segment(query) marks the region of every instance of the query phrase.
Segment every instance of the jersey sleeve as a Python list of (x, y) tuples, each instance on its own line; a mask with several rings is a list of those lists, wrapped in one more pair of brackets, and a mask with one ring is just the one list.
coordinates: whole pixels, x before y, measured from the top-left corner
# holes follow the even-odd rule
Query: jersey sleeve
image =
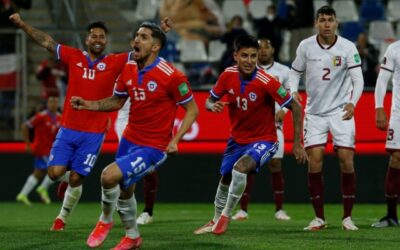
[(79, 50), (65, 45), (59, 44), (58, 44), (56, 48), (56, 50), (57, 60), (62, 62), (66, 64), (67, 65), (69, 65), (69, 63), (74, 53), (75, 52)]
[(216, 83), (210, 91), (211, 96), (215, 97), (214, 98), (219, 100), (220, 99), (225, 95), (226, 89), (225, 85), (228, 72), (223, 72), (219, 77)]
[(128, 63), (128, 64), (125, 65), (122, 71), (118, 77), (117, 78), (114, 88), (114, 95), (121, 97), (128, 97), (129, 93), (128, 95), (127, 85), (133, 84), (132, 83), (132, 78), (128, 77), (131, 76), (135, 75), (134, 74), (130, 74), (134, 69), (133, 65), (132, 65)]
[(394, 50), (392, 45), (389, 45), (389, 46), (384, 55), (383, 60), (381, 64), (381, 69), (386, 70), (392, 73), (393, 73), (395, 65), (395, 56), (393, 52)]
[(296, 51), (296, 56), (292, 64), (292, 69), (298, 72), (302, 72), (305, 70), (306, 66), (306, 51), (305, 44), (302, 42), (301, 42)]
[(177, 104), (180, 105), (184, 104), (188, 102), (193, 99), (193, 94), (191, 89), (190, 84), (186, 76), (182, 73), (178, 71), (175, 71), (171, 81), (171, 89), (173, 97)]
[(271, 79), (269, 83), (266, 85), (269, 93), (273, 98), (277, 104), (281, 106), (279, 107), (284, 107), (288, 105), (292, 101), (292, 97), (289, 92), (285, 89), (283, 85), (282, 85), (277, 81), (275, 79)]
[(351, 43), (349, 43), (349, 51), (347, 54), (346, 62), (349, 69), (361, 66), (361, 59), (357, 49), (355, 45)]
[(114, 56), (116, 61), (115, 62), (117, 66), (117, 68), (123, 68), (125, 64), (129, 62), (131, 54), (131, 52), (124, 53), (114, 54)]

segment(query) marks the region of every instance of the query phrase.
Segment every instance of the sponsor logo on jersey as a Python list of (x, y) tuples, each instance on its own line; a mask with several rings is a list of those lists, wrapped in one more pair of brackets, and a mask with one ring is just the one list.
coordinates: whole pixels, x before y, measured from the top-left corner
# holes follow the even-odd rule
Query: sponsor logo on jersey
[(179, 90), (181, 96), (183, 96), (187, 94), (188, 92), (189, 94), (189, 89), (187, 84), (188, 83), (184, 82), (182, 83), (178, 86), (178, 90)]
[(283, 99), (287, 94), (287, 92), (283, 86), (279, 86), (281, 87), (277, 90), (278, 95), (282, 97)]
[(104, 71), (106, 67), (106, 64), (102, 62), (97, 64), (97, 69), (101, 71)]
[(228, 92), (229, 94), (234, 95), (235, 94), (233, 89), (230, 89)]
[(157, 83), (153, 81), (149, 81), (151, 82), (148, 82), (147, 86), (150, 92), (154, 92), (155, 91), (157, 87)]
[(249, 99), (253, 102), (257, 99), (257, 95), (253, 92), (250, 92), (249, 95)]
[(333, 66), (341, 66), (342, 62), (342, 60), (341, 56), (334, 56), (333, 61)]
[(355, 54), (354, 55), (354, 59), (355, 63), (358, 63), (356, 64), (361, 63), (361, 61), (360, 57), (358, 53), (357, 53)]

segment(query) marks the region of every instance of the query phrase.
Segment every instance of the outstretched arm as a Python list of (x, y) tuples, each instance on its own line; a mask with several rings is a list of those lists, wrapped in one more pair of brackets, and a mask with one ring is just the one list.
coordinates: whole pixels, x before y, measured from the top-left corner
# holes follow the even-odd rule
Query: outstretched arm
[(50, 35), (31, 26), (22, 20), (19, 14), (18, 13), (14, 13), (9, 17), (10, 21), (14, 23), (16, 26), (20, 28), (27, 34), (37, 43), (41, 46), (49, 51), (49, 52), (54, 53), (56, 52), (56, 48), (57, 44)]
[(174, 23), (172, 19), (168, 17), (166, 17), (161, 21), (160, 25), (161, 29), (164, 33), (168, 33), (174, 26)]
[(216, 113), (220, 113), (223, 112), (225, 106), (229, 104), (229, 102), (223, 102), (216, 99), (212, 96), (210, 96), (206, 101), (205, 107), (206, 105), (206, 110)]
[(74, 109), (79, 110), (101, 111), (105, 112), (119, 110), (124, 104), (127, 98), (128, 97), (121, 97), (113, 95), (113, 96), (104, 99), (93, 101), (89, 101), (82, 98), (83, 97), (72, 96), (70, 100), (71, 105)]
[(185, 134), (190, 128), (195, 121), (198, 115), (199, 111), (196, 103), (193, 98), (192, 100), (182, 106), (185, 110), (186, 112), (181, 125), (179, 129), (175, 135), (169, 143), (166, 149), (167, 154), (173, 154), (177, 153), (178, 150), (177, 145), (178, 143)]
[(292, 115), (294, 132), (294, 137), (293, 152), (296, 159), (298, 163), (305, 163), (308, 159), (308, 157), (302, 145), (301, 146), (301, 141), (302, 119), (302, 115), (301, 106), (296, 99), (292, 99), (294, 100), (287, 107), (292, 111)]

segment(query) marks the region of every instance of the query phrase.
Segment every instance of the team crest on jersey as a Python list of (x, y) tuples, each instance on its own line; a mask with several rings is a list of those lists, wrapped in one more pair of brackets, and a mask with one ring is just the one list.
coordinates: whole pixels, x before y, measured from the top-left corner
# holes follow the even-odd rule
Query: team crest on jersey
[(104, 71), (106, 68), (106, 64), (102, 62), (98, 64), (97, 65), (97, 69), (101, 71)]
[(341, 66), (342, 62), (342, 57), (340, 56), (334, 56), (333, 61), (333, 66)]
[(249, 95), (249, 99), (253, 102), (257, 99), (257, 95), (253, 92), (250, 92)]
[(151, 82), (148, 82), (147, 86), (150, 92), (154, 92), (155, 91), (157, 87), (157, 83), (153, 81), (149, 81)]

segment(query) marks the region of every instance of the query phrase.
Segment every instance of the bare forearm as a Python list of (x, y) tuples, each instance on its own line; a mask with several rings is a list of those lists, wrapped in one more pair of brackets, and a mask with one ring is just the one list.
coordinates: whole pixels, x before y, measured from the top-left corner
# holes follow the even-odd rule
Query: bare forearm
[(119, 110), (124, 104), (126, 100), (126, 98), (121, 98), (116, 96), (112, 96), (101, 100), (95, 101), (90, 101), (93, 103), (90, 105), (93, 109), (90, 110), (99, 111), (103, 111), (107, 112), (108, 111), (112, 111)]
[(295, 100), (293, 100), (291, 104), (292, 118), (293, 122), (294, 134), (294, 143), (300, 143), (301, 141), (302, 123), (302, 113), (300, 104)]
[(19, 27), (27, 34), (37, 43), (41, 46), (49, 51), (49, 52), (54, 53), (56, 52), (56, 48), (57, 44), (53, 39), (51, 36), (46, 33), (35, 28), (24, 22)]
[(197, 117), (199, 112), (196, 103), (193, 101), (189, 102), (186, 107), (186, 112), (181, 125), (179, 129), (173, 139), (175, 142), (179, 142), (185, 134), (191, 127), (192, 125), (195, 121)]

